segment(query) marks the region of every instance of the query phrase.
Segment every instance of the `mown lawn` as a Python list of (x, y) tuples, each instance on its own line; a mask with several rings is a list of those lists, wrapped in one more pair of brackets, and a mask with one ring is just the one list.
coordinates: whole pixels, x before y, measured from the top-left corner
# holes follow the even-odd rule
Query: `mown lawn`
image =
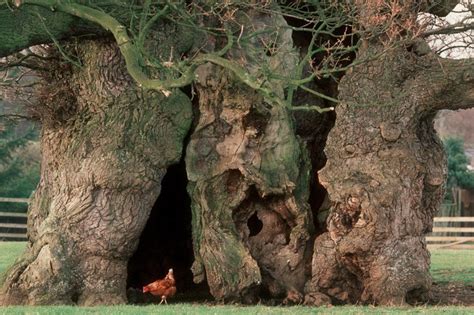
[[(323, 307), (319, 308), (299, 306), (287, 307), (278, 306), (274, 307), (265, 306), (217, 305), (194, 304), (188, 303), (177, 303), (169, 305), (156, 305), (138, 306), (128, 305), (109, 307), (91, 307), (91, 308), (68, 306), (40, 307), (0, 307), (0, 314), (26, 314), (30, 315), (41, 314), (61, 315), (78, 314), (198, 314), (293, 314), (297, 315), (302, 314), (397, 314), (401, 313), (412, 314), (474, 314), (474, 308), (453, 306), (445, 307), (421, 307), (399, 308), (360, 306)], [(464, 250), (438, 250), (432, 252), (432, 273), (435, 281), (440, 283), (445, 282), (461, 282), (474, 284), (474, 251)], [(0, 242), (0, 273), (4, 272), (7, 267), (12, 264), (24, 249), (25, 243)]]
[(334, 307), (319, 307), (321, 308), (297, 306), (289, 307), (274, 306), (276, 307), (258, 306), (236, 306), (232, 305), (220, 306), (192, 305), (193, 304), (176, 304), (165, 306), (160, 305), (142, 306), (133, 306), (95, 307), (91, 308), (58, 306), (54, 307), (14, 307), (0, 308), (0, 314), (26, 314), (30, 315), (37, 314), (57, 315), (96, 314), (192, 314), (198, 315), (203, 314), (265, 314), (291, 315), (320, 314), (397, 314), (403, 313), (408, 314), (473, 314), (474, 308), (458, 307), (423, 307), (409, 308), (365, 307), (348, 307), (344, 306)]
[(26, 243), (22, 242), (0, 242), (0, 280), (3, 273), (8, 267), (14, 263), (14, 262), (21, 254), (24, 251)]
[(474, 250), (460, 250), (438, 249), (431, 252), (432, 265), (431, 263), (431, 272), (434, 281), (439, 283), (454, 282), (463, 282), (474, 286)]

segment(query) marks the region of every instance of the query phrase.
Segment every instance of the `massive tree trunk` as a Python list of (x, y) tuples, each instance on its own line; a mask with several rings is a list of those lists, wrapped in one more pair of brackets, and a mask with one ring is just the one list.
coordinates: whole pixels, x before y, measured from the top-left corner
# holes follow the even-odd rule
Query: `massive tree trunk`
[[(341, 104), (336, 109), (337, 117), (335, 127), (331, 130), (325, 151), (328, 159), (327, 164), (319, 174), (321, 183), (327, 188), (332, 205), (330, 216), (327, 221), (328, 231), (315, 240), (312, 278), (306, 288), (309, 299), (322, 293), (339, 302), (373, 302), (383, 304), (402, 304), (429, 291), (431, 283), (429, 272), (429, 256), (424, 237), (432, 228), (433, 217), (442, 200), (444, 191), (443, 184), (446, 175), (443, 149), (433, 127), (433, 119), (437, 110), (444, 108), (457, 109), (474, 105), (472, 78), (473, 62), (446, 60), (440, 59), (422, 47), (423, 43), (419, 42), (400, 47), (371, 62), (356, 67), (341, 80), (339, 87)], [(367, 48), (359, 52), (358, 58), (364, 58), (381, 52), (384, 47), (369, 43)]]
[[(473, 106), (472, 63), (438, 59), (419, 43), (398, 46), (388, 51), (375, 40), (362, 45), (356, 61), (371, 60), (355, 67), (340, 81), (336, 123), (330, 134), (325, 152), (328, 162), (318, 175), (314, 171), (323, 166), (325, 158), (321, 152), (331, 116), (317, 137), (311, 129), (316, 113), (295, 115), (301, 124), (294, 126), (289, 83), (280, 78), (292, 78), (298, 63), (290, 29), (276, 6), (269, 5), (259, 13), (250, 7), (225, 10), (224, 22), (198, 13), (203, 29), (227, 29), (228, 39), (238, 33), (237, 44), (227, 46), (222, 38), (209, 33), (203, 48), (201, 44), (196, 59), (209, 52), (217, 64), (201, 64), (194, 75), (199, 116), (186, 149), (185, 165), (192, 208), (192, 229), (195, 260), (192, 268), (196, 282), (207, 281), (214, 297), (219, 300), (256, 301), (257, 297), (285, 298), (289, 302), (300, 302), (305, 291), (307, 303), (352, 302), (403, 303), (430, 290), (429, 258), (423, 236), (431, 229), (433, 215), (442, 198), (444, 170), (442, 149), (432, 127), (432, 120), (437, 109)], [(43, 157), (41, 180), (29, 210), (28, 248), (24, 257), (9, 270), (0, 298), (0, 304), (42, 304), (77, 303), (83, 305), (123, 303), (126, 299), (127, 262), (137, 247), (138, 240), (160, 191), (160, 183), (169, 165), (179, 162), (192, 117), (189, 97), (174, 89), (169, 96), (139, 89), (127, 74), (118, 48), (107, 42), (81, 42), (77, 53), (85, 66), (71, 69), (59, 64), (43, 97), (46, 106), (41, 108)], [(187, 50), (168, 42), (166, 37), (174, 28), (168, 25), (159, 32), (149, 32), (161, 46), (148, 52), (160, 57), (154, 66), (177, 67)], [(41, 31), (32, 38), (6, 44), (0, 55), (10, 53), (29, 43), (48, 41), (50, 36), (69, 36), (69, 26), (79, 22), (61, 14), (57, 30)], [(332, 207), (327, 221), (315, 231), (313, 224), (317, 209), (322, 201), (310, 202), (310, 185), (318, 177), (327, 190)], [(147, 63), (130, 40), (120, 43), (139, 78), (149, 83)], [(8, 15), (10, 28), (0, 28), (0, 36), (12, 30), (12, 14)], [(304, 136), (309, 145), (296, 135), (297, 131)], [(79, 34), (91, 26), (81, 25)], [(312, 100), (299, 105), (314, 105)]]
[(196, 281), (202, 281), (206, 278), (214, 297), (221, 300), (254, 300), (261, 286), (270, 296), (283, 297), (289, 294), (297, 296), (303, 289), (307, 271), (305, 264), (309, 257), (307, 251), (312, 225), (308, 201), (309, 166), (308, 155), (303, 145), (295, 136), (290, 117), (286, 109), (279, 107), (267, 108), (264, 99), (256, 93), (241, 84), (234, 82), (225, 70), (219, 70), (212, 66), (204, 66), (199, 73), (200, 82), (198, 86), (200, 117), (199, 122), (191, 137), (186, 160), (190, 184), (188, 189), (193, 201), (193, 236), (196, 260), (193, 267)]
[(183, 142), (191, 123), (192, 115), (190, 100), (181, 91), (174, 91), (167, 99), (160, 93), (140, 90), (128, 75), (117, 47), (105, 41), (97, 42), (81, 42), (78, 53), (84, 66), (67, 71), (63, 68), (58, 69), (46, 94), (42, 110), (43, 129), (41, 137), (43, 158), (40, 182), (29, 210), (28, 229), (29, 244), (26, 253), (8, 272), (1, 297), (0, 304), (68, 304), (76, 302), (81, 305), (126, 303), (127, 262), (138, 245), (138, 240), (154, 203), (160, 192), (160, 183), (168, 166), (179, 161)]
[[(193, 236), (195, 255), (193, 270), (197, 282), (207, 279), (212, 295), (219, 300), (241, 300), (252, 303), (260, 295), (279, 298), (287, 298), (287, 302), (299, 302), (309, 271), (308, 264), (311, 254), (310, 242), (313, 228), (311, 210), (308, 203), (310, 167), (309, 155), (303, 142), (296, 136), (291, 112), (286, 107), (276, 103), (240, 82), (233, 73), (210, 64), (199, 67), (197, 87), (200, 117), (187, 149), (186, 160), (193, 211)], [(279, 30), (273, 34), (252, 37), (252, 49), (261, 47), (259, 57), (244, 49), (232, 49), (227, 57), (239, 60), (250, 73), (259, 68), (259, 62), (274, 66), (274, 73), (291, 73), (296, 63), (290, 31), (281, 15), (276, 10), (271, 14), (261, 14), (250, 11), (240, 17), (239, 23), (246, 26), (243, 36), (253, 32), (257, 33), (269, 26)], [(281, 83), (273, 82), (273, 94), (283, 96), (283, 87)], [(276, 54), (266, 54), (263, 46), (265, 42), (276, 49)]]

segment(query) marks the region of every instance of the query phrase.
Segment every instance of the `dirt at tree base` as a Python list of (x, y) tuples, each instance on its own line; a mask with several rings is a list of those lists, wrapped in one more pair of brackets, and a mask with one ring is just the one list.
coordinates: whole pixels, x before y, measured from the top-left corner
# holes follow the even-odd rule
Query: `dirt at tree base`
[[(474, 283), (448, 282), (450, 283), (442, 282), (440, 283), (433, 283), (431, 292), (431, 296), (426, 305), (431, 306), (461, 306), (474, 307)], [(222, 303), (216, 302), (209, 293), (208, 291), (204, 292), (194, 291), (191, 293), (178, 293), (171, 303), (189, 303), (207, 305), (211, 306), (216, 305), (222, 305)], [(160, 297), (156, 297), (146, 294), (142, 294), (141, 290), (135, 289), (128, 289), (127, 296), (128, 294), (129, 303), (134, 304), (156, 304), (160, 302)], [(265, 299), (260, 301), (261, 304), (271, 306), (288, 306), (275, 299)]]
[(441, 306), (446, 305), (469, 306), (474, 306), (474, 283), (467, 284), (458, 282), (452, 282), (448, 283), (434, 283), (431, 290), (432, 296), (429, 302), (430, 305), (437, 305)]

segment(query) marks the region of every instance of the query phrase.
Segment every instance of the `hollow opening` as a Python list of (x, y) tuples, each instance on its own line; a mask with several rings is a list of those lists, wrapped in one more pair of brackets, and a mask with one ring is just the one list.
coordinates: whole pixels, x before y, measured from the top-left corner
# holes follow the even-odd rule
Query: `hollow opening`
[[(329, 211), (330, 202), (328, 192), (319, 182), (318, 173), (324, 166), (327, 160), (324, 151), (329, 133), (334, 126), (337, 115), (332, 111), (321, 114), (316, 112), (300, 111), (293, 111), (295, 121), (296, 133), (304, 140), (309, 151), (312, 167), (310, 183), (310, 193), (309, 202), (311, 207), (315, 229), (315, 237), (327, 231), (326, 222)], [(302, 29), (314, 26), (314, 29), (321, 27), (331, 33), (321, 32), (315, 40), (318, 48), (330, 43), (331, 46), (346, 47), (352, 47), (358, 42), (359, 38), (352, 30), (349, 24), (340, 24), (337, 28), (326, 29), (318, 22), (308, 23), (308, 21), (297, 14), (287, 14), (283, 16), (289, 25), (296, 28), (292, 33), (292, 39), (294, 44), (299, 50), (303, 59), (313, 39), (314, 33), (308, 32)], [(331, 97), (337, 100), (339, 79), (345, 74), (341, 71), (336, 74), (323, 78), (319, 78), (307, 83), (306, 87)], [(335, 107), (338, 105), (331, 101), (316, 97), (302, 89), (298, 89), (293, 97), (293, 107), (310, 104), (319, 106), (323, 108)], [(287, 2), (288, 8), (298, 8), (303, 11), (313, 12), (319, 14), (318, 8), (305, 2), (292, 0)], [(343, 68), (348, 65), (355, 59), (356, 55), (354, 51), (348, 49), (335, 67)], [(328, 52), (314, 52), (311, 56), (313, 67), (324, 64), (328, 57)], [(309, 66), (304, 69), (308, 76), (312, 70)], [(346, 34), (354, 34), (349, 36)]]
[(312, 211), (313, 219), (313, 223), (315, 227), (315, 237), (327, 231), (326, 223), (326, 219), (329, 213), (330, 202), (327, 190), (319, 181), (318, 171), (324, 167), (327, 161), (324, 151), (330, 130), (334, 127), (336, 116), (334, 112), (330, 112), (322, 115), (316, 113), (308, 114), (294, 114), (296, 128), (296, 132), (305, 142), (309, 153), (311, 164), (310, 193), (308, 201)]
[(255, 236), (259, 234), (261, 231), (263, 227), (263, 222), (258, 218), (257, 213), (258, 212), (254, 212), (254, 214), (248, 219), (247, 224), (250, 234), (249, 232), (249, 237)]
[(161, 192), (153, 207), (149, 218), (140, 238), (138, 248), (128, 263), (128, 272), (127, 285), (130, 302), (135, 303), (151, 302), (155, 300), (149, 295), (142, 294), (142, 287), (158, 279), (163, 279), (170, 268), (173, 268), (176, 281), (177, 293), (175, 298), (194, 300), (209, 295), (207, 287), (194, 284), (192, 273), (190, 269), (194, 260), (191, 222), (192, 218), (191, 209), (191, 202), (186, 190), (188, 181), (183, 157), (179, 163), (169, 167), (162, 181)]
[(416, 306), (419, 305), (423, 305), (428, 301), (429, 301), (428, 289), (424, 287), (417, 287), (410, 290), (406, 293), (405, 299), (408, 304)]
[[(472, 124), (474, 117), (474, 108), (454, 111), (444, 110), (438, 112), (434, 121), (434, 127), (438, 135), (442, 140), (445, 154), (447, 159), (447, 177), (446, 190), (443, 203), (439, 209), (438, 216), (474, 216), (474, 175), (471, 175), (474, 170), (474, 124)], [(439, 223), (439, 226), (465, 226), (470, 226), (468, 222), (451, 222), (447, 223)]]

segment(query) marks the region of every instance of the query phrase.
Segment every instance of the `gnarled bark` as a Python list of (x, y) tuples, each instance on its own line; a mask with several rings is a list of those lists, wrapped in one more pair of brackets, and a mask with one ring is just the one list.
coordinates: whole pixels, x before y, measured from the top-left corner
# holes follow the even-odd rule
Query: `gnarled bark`
[(291, 291), (301, 292), (305, 281), (305, 261), (311, 228), (311, 216), (307, 202), (308, 197), (309, 165), (307, 154), (301, 142), (295, 137), (291, 121), (286, 109), (277, 106), (267, 109), (263, 97), (236, 82), (225, 71), (209, 65), (199, 71), (199, 90), (200, 119), (188, 146), (186, 162), (190, 184), (188, 189), (193, 201), (193, 236), (196, 260), (193, 267), (196, 282), (207, 279), (212, 294), (220, 300), (254, 299), (261, 286), (273, 296), (284, 296)]
[[(443, 152), (432, 127), (433, 114), (450, 102), (452, 108), (470, 107), (473, 103), (472, 64), (438, 59), (417, 46), (398, 46), (384, 54), (377, 37), (387, 35), (377, 33), (359, 52), (358, 59), (371, 61), (355, 67), (341, 82), (336, 124), (329, 137), (326, 150), (328, 163), (318, 175), (332, 200), (332, 210), (327, 221), (327, 232), (318, 236), (314, 243), (311, 279), (307, 282), (314, 231), (309, 203), (310, 155), (293, 125), (290, 103), (298, 81), (291, 32), (275, 4), (265, 1), (265, 10), (258, 12), (247, 5), (244, 13), (238, 5), (213, 17), (199, 14), (195, 21), (207, 30), (226, 29), (227, 38), (209, 36), (205, 46), (200, 46), (197, 55), (189, 54), (191, 65), (183, 61), (186, 49), (166, 43), (157, 50), (147, 49), (150, 54), (160, 56), (154, 66), (177, 70), (171, 84), (164, 84), (144, 66), (150, 61), (132, 39), (124, 26), (102, 11), (74, 3), (33, 0), (26, 2), (47, 6), (55, 3), (59, 9), (95, 22), (112, 31), (129, 65), (130, 74), (140, 83), (168, 94), (168, 88), (196, 79), (200, 116), (187, 148), (186, 165), (193, 211), (194, 275), (197, 282), (207, 280), (216, 299), (254, 301), (260, 293), (300, 303), (304, 286), (307, 303), (352, 302), (372, 302), (384, 304), (401, 304), (411, 297), (426, 293), (430, 286), (429, 260), (423, 235), (431, 229), (432, 218), (443, 194)], [(22, 260), (9, 271), (0, 300), (0, 304), (48, 304), (77, 302), (83, 305), (120, 303), (125, 301), (126, 263), (135, 248), (152, 206), (160, 191), (160, 182), (168, 166), (179, 161), (183, 141), (191, 122), (190, 102), (184, 94), (175, 90), (167, 97), (138, 89), (127, 75), (116, 46), (91, 42), (78, 48), (85, 67), (53, 78), (52, 118), (44, 116), (42, 178), (31, 207), (29, 217), (29, 247)], [(321, 168), (323, 158), (316, 149), (326, 138), (316, 138), (302, 123), (298, 131), (309, 138), (313, 167)], [(20, 49), (26, 43), (45, 42), (47, 32), (39, 31), (37, 37), (20, 38), (0, 48), (0, 55)], [(385, 2), (360, 10), (359, 19), (377, 24), (376, 13), (386, 14)], [(49, 14), (60, 19), (52, 34), (59, 37), (70, 35), (69, 26), (79, 22), (68, 16)], [(160, 43), (172, 27), (149, 35)], [(8, 27), (0, 29), (0, 39), (12, 29), (13, 16), (9, 15)], [(410, 5), (404, 8), (410, 20), (417, 18)], [(395, 37), (407, 34), (394, 22)], [(309, 53), (303, 60), (308, 63), (314, 56)]]
[(50, 105), (57, 109), (56, 114), (68, 108), (68, 116), (60, 118), (54, 117), (50, 122), (43, 116), (42, 145), (43, 155), (41, 180), (29, 210), (28, 231), (29, 246), (21, 260), (10, 269), (3, 287), (0, 304), (68, 304), (76, 302), (81, 305), (126, 303), (125, 289), (127, 276), (127, 263), (138, 243), (138, 239), (160, 190), (160, 182), (168, 166), (179, 161), (183, 142), (191, 123), (192, 116), (190, 100), (182, 93), (176, 90), (167, 98), (155, 92), (144, 91), (136, 87), (126, 72), (124, 63), (116, 46), (105, 42), (83, 42), (78, 50), (84, 66), (69, 73), (62, 73), (51, 85), (70, 92), (70, 98), (51, 96)]
[[(303, 143), (295, 134), (291, 113), (280, 103), (276, 103), (237, 80), (239, 74), (208, 64), (197, 69), (200, 118), (187, 149), (186, 161), (193, 212), (193, 237), (196, 260), (192, 268), (197, 282), (207, 279), (212, 295), (220, 300), (242, 300), (246, 302), (254, 301), (260, 293), (279, 298), (287, 297), (287, 301), (299, 302), (307, 276), (310, 253), (309, 242), (312, 232), (312, 218), (308, 202), (309, 192), (309, 155)], [(259, 74), (261, 62), (272, 67), (275, 74), (292, 72), (296, 64), (290, 31), (285, 21), (276, 9), (273, 13), (258, 13), (250, 11), (237, 15), (238, 22), (245, 26), (242, 36), (263, 33), (259, 36), (249, 36), (253, 48), (260, 48), (260, 56), (241, 48), (230, 49), (228, 59), (238, 60), (250, 75)], [(271, 88), (275, 95), (283, 96), (284, 82), (262, 82), (266, 89)], [(275, 52), (266, 54), (264, 44), (274, 47)], [(272, 26), (274, 33), (267, 36), (262, 30)]]
[[(313, 268), (312, 280), (307, 284), (306, 291), (309, 296), (323, 293), (340, 302), (371, 302), (383, 304), (402, 304), (413, 298), (418, 298), (429, 291), (431, 284), (429, 272), (429, 256), (424, 237), (432, 228), (433, 217), (443, 197), (445, 172), (444, 152), (433, 128), (433, 120), (436, 110), (447, 107), (456, 108), (474, 105), (472, 101), (472, 83), (464, 73), (472, 71), (472, 67), (462, 61), (443, 60), (430, 53), (419, 55), (409, 47), (400, 47), (380, 58), (355, 68), (341, 80), (339, 87), (341, 104), (336, 109), (337, 115), (336, 124), (330, 133), (325, 151), (328, 159), (327, 164), (319, 174), (322, 183), (327, 189), (333, 206), (327, 222), (328, 232), (317, 238), (314, 245)], [(360, 58), (379, 52), (383, 48), (371, 43), (366, 50), (360, 52)], [(452, 98), (454, 91), (459, 91), (457, 98)]]

